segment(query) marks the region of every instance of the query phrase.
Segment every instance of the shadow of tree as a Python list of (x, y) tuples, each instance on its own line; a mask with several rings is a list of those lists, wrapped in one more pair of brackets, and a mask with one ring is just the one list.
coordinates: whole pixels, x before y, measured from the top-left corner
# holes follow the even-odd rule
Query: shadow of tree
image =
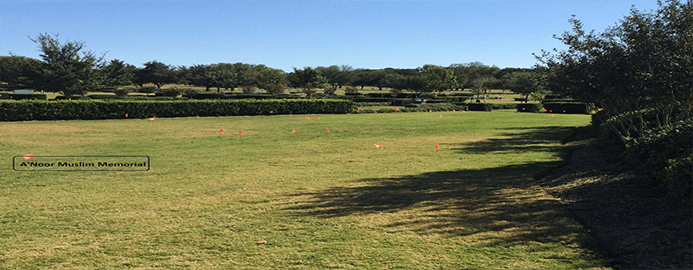
[[(543, 190), (533, 176), (561, 164), (561, 161), (552, 161), (500, 166), (491, 168), (433, 172), (390, 178), (363, 179), (345, 186), (340, 186), (318, 191), (302, 192), (290, 195), (296, 203), (283, 208), (296, 214), (324, 218), (390, 213), (399, 215), (381, 225), (387, 228), (397, 228), (415, 231), (422, 234), (434, 233), (455, 236), (482, 235), (489, 232), (494, 235), (481, 240), (494, 245), (514, 245), (521, 242), (568, 242), (583, 241), (582, 227), (575, 222), (562, 204)], [(519, 129), (502, 135), (508, 138), (492, 139), (467, 146), (456, 150), (466, 153), (482, 154), (495, 151), (550, 151), (558, 154), (560, 147), (548, 145), (570, 135), (570, 128), (558, 127)]]
[(490, 138), (485, 140), (472, 143), (456, 150), (462, 151), (466, 153), (477, 154), (500, 153), (525, 152), (544, 151), (559, 152), (561, 147), (557, 146), (550, 147), (546, 144), (552, 144), (562, 141), (556, 139), (568, 137), (573, 132), (574, 128), (570, 127), (548, 126), (549, 127), (531, 128), (507, 128), (508, 132), (501, 133), (499, 138)]

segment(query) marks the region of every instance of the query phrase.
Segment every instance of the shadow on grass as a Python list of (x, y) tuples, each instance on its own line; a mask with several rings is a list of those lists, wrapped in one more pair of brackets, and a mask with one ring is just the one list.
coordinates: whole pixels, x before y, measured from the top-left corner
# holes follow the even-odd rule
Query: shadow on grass
[[(415, 231), (422, 234), (436, 233), (456, 237), (476, 234), (475, 239), (496, 246), (502, 246), (533, 242), (547, 243), (551, 242), (572, 243), (584, 241), (581, 229), (560, 203), (542, 190), (534, 176), (562, 164), (558, 162), (535, 162), (481, 169), (433, 172), (394, 178), (363, 179), (346, 186), (333, 187), (325, 190), (292, 194), (296, 203), (283, 209), (301, 215), (331, 218), (353, 215), (393, 214), (380, 225), (389, 228)], [(545, 128), (518, 129), (503, 135), (505, 139), (491, 139), (458, 149), (462, 153), (480, 154), (497, 151), (548, 151), (559, 154), (560, 147), (547, 145), (558, 141), (570, 135), (571, 128), (549, 127)], [(483, 233), (492, 232), (492, 237)]]
[(465, 147), (456, 149), (463, 153), (477, 154), (498, 153), (529, 152), (550, 152), (559, 153), (561, 146), (548, 146), (545, 144), (554, 144), (562, 141), (573, 133), (574, 128), (570, 127), (548, 126), (550, 127), (528, 128), (507, 128), (508, 131), (500, 134), (500, 138), (491, 138), (483, 141), (475, 142)]

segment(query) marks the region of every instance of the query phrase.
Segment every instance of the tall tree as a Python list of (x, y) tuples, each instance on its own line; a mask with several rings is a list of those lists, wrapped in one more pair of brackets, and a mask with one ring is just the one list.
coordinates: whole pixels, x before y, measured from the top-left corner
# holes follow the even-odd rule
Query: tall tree
[(117, 59), (113, 59), (107, 64), (103, 66), (102, 70), (104, 74), (104, 80), (103, 84), (108, 87), (114, 87), (128, 85), (134, 84), (133, 83), (135, 69), (137, 68), (132, 65), (127, 64), (122, 61)]
[(314, 88), (320, 88), (324, 86), (328, 81), (322, 76), (321, 76), (317, 70), (310, 67), (305, 67), (301, 69), (294, 68), (294, 72), (289, 74), (289, 81), (292, 86), (301, 88), (308, 96), (312, 96), (316, 92)]
[(436, 91), (441, 92), (448, 90), (453, 89), (459, 86), (455, 75), (453, 70), (444, 67), (432, 65), (427, 65), (422, 68), (422, 75), (425, 82), (424, 90), (427, 92), (432, 92)]
[(40, 56), (43, 62), (37, 70), (39, 81), (35, 83), (39, 89), (51, 92), (62, 92), (65, 96), (84, 95), (90, 90), (97, 89), (101, 82), (97, 69), (103, 62), (103, 56), (98, 57), (93, 53), (89, 51), (84, 51), (84, 42), (80, 41), (68, 41), (61, 44), (58, 38), (58, 34), (51, 35), (44, 33), (31, 40), (38, 45), (42, 53)]
[(188, 69), (189, 73), (189, 77), (188, 79), (190, 84), (197, 86), (201, 86), (206, 88), (205, 90), (209, 92), (210, 88), (215, 86), (216, 74), (213, 69), (211, 65), (194, 65)]
[(9, 88), (31, 88), (35, 87), (34, 82), (41, 81), (36, 71), (41, 67), (42, 63), (41, 61), (31, 58), (11, 55), (12, 56), (0, 56), (0, 82), (8, 83), (7, 84)]
[(287, 83), (286, 75), (284, 71), (280, 69), (275, 69), (262, 65), (258, 65), (254, 67), (255, 71), (254, 73), (256, 77), (254, 80), (259, 88), (263, 89), (271, 94), (277, 94), (283, 92)]
[(159, 89), (166, 84), (173, 83), (177, 81), (175, 70), (173, 67), (157, 61), (151, 61), (144, 64), (144, 68), (140, 69), (135, 72), (137, 84), (142, 85), (146, 83), (152, 83)]
[(525, 96), (526, 103), (529, 98), (529, 95), (535, 92), (543, 92), (543, 90), (540, 86), (540, 82), (537, 74), (525, 71), (519, 71), (505, 74), (502, 78), (503, 84), (506, 87), (511, 91), (515, 93), (520, 94)]
[[(541, 64), (539, 68), (545, 72), (548, 86), (552, 92), (560, 93), (583, 101), (596, 103), (601, 106), (610, 117), (619, 116), (611, 127), (624, 141), (641, 136), (649, 126), (667, 126), (676, 121), (690, 118), (693, 107), (693, 45), (693, 2), (683, 3), (677, 0), (669, 0), (664, 3), (658, 2), (659, 8), (651, 13), (644, 13), (633, 7), (629, 16), (620, 20), (616, 26), (610, 27), (601, 33), (585, 32), (582, 23), (574, 17), (569, 20), (573, 27), (572, 32), (566, 32), (556, 38), (568, 46), (568, 50), (551, 53), (544, 51), (542, 55), (537, 57)], [(644, 114), (654, 110), (656, 116), (649, 120)]]
[(484, 76), (486, 77), (482, 77), (475, 79), (472, 83), (472, 90), (476, 93), (478, 98), (481, 94), (485, 94), (489, 92), (487, 91), (493, 88), (493, 87), (497, 85), (499, 80), (492, 76)]

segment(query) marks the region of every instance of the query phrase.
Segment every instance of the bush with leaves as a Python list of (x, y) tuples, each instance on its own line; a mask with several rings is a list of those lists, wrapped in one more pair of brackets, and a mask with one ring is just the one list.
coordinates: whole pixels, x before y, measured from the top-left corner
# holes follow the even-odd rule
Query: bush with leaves
[(114, 94), (118, 97), (122, 97), (120, 98), (126, 97), (129, 93), (133, 91), (135, 89), (132, 87), (124, 87), (114, 90)]
[[(545, 52), (538, 58), (543, 65), (539, 67), (545, 77), (547, 86), (552, 92), (564, 95), (584, 102), (595, 103), (604, 110), (608, 117), (621, 116), (617, 122), (608, 123), (610, 127), (623, 142), (644, 135), (648, 126), (666, 127), (674, 122), (691, 118), (693, 109), (693, 49), (691, 45), (693, 34), (693, 3), (689, 1), (685, 3), (677, 0), (668, 0), (664, 2), (658, 2), (658, 9), (650, 13), (642, 12), (633, 7), (629, 16), (620, 20), (616, 26), (610, 27), (601, 33), (586, 32), (581, 22), (574, 17), (570, 21), (573, 27), (572, 32), (567, 32), (556, 38), (568, 46), (568, 50), (552, 53)], [(649, 108), (655, 109), (654, 122), (647, 123), (641, 112)]]
[(675, 193), (690, 204), (693, 198), (693, 137), (693, 118), (687, 120), (678, 122), (665, 128), (649, 130), (641, 137), (632, 141), (628, 146), (626, 150), (626, 154), (627, 160), (631, 163), (643, 174), (667, 183)]

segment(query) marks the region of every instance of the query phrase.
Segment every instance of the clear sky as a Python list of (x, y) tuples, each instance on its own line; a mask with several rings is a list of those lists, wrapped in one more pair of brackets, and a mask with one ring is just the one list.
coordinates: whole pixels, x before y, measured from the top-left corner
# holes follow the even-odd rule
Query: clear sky
[(84, 41), (86, 49), (98, 54), (106, 53), (105, 60), (118, 59), (140, 67), (143, 63), (154, 60), (177, 66), (190, 66), (194, 64), (235, 63), (262, 64), (287, 71), (308, 66), (350, 65), (355, 68), (414, 68), (429, 64), (445, 66), (455, 63), (481, 62), (489, 66), (527, 68), (537, 63), (531, 53), (540, 53), (541, 49), (566, 48), (552, 37), (570, 29), (568, 20), (573, 13), (583, 22), (586, 29), (602, 31), (629, 13), (632, 4), (641, 10), (657, 9), (656, 0), (561, 0), (357, 1), (226, 1), (222, 0), (168, 1), (151, 0), (129, 1), (80, 0), (76, 1), (38, 0), (0, 0), (0, 55), (14, 54), (39, 59), (38, 46), (29, 39), (41, 33), (58, 33), (61, 41), (71, 40)]

